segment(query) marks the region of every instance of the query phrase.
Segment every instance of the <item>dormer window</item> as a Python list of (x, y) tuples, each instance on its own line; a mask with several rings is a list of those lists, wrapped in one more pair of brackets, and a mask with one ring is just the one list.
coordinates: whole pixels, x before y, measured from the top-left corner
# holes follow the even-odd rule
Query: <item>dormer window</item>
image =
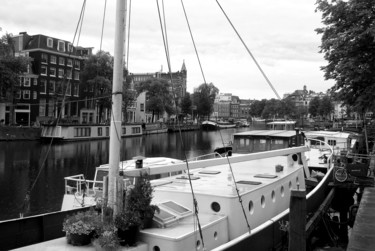
[(53, 39), (51, 38), (47, 38), (47, 47), (52, 48), (53, 48)]
[(68, 43), (68, 52), (72, 53), (73, 51), (73, 45), (70, 43)]
[(58, 41), (58, 49), (57, 47), (58, 51), (60, 51), (65, 52), (65, 42), (63, 41)]

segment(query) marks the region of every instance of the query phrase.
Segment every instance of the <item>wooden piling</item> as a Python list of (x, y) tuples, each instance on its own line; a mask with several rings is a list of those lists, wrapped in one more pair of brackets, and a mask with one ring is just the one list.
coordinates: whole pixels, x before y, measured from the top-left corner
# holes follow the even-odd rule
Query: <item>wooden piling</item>
[(289, 221), (289, 251), (302, 251), (306, 250), (306, 233), (305, 229), (306, 225), (306, 190), (291, 190), (290, 206)]

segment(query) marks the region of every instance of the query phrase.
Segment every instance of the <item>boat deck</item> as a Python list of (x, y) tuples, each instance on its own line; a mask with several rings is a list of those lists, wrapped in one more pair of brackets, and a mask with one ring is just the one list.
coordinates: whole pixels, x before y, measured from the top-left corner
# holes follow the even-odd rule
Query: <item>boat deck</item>
[(349, 251), (361, 251), (374, 250), (375, 244), (375, 219), (374, 215), (375, 207), (375, 187), (366, 187), (363, 194), (358, 210), (355, 221), (354, 226), (351, 233), (348, 246), (346, 250)]
[[(231, 164), (234, 175), (240, 194), (244, 194), (268, 185), (273, 183), (277, 180), (284, 178), (293, 172), (297, 172), (299, 169), (299, 165), (288, 166), (288, 162), (287, 157), (283, 156), (269, 158), (235, 163)], [(204, 195), (223, 197), (237, 197), (236, 190), (232, 189), (230, 181), (228, 181), (228, 176), (231, 176), (228, 164), (226, 164), (194, 170), (190, 173), (192, 178), (192, 183), (195, 192)], [(174, 176), (155, 181), (152, 183), (157, 191), (161, 191), (191, 193), (191, 190), (187, 174)], [(281, 165), (285, 168), (282, 172), (276, 172), (274, 167), (278, 164)]]

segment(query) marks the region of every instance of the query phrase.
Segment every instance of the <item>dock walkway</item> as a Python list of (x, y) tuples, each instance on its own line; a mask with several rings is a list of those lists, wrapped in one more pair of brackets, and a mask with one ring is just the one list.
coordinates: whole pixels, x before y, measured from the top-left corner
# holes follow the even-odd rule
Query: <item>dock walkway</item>
[(358, 210), (353, 228), (349, 239), (349, 243), (347, 247), (347, 251), (362, 251), (375, 250), (375, 219), (374, 215), (375, 211), (375, 187), (365, 187)]

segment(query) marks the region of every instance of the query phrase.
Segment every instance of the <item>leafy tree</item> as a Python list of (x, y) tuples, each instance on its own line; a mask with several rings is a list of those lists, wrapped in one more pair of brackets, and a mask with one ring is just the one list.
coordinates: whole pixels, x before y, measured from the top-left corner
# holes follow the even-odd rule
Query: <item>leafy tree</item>
[(338, 0), (334, 1), (328, 0), (317, 0), (317, 10), (322, 12), (322, 21), (325, 27), (316, 29), (317, 33), (322, 35), (321, 51), (328, 62), (328, 64), (321, 69), (325, 72), (325, 78), (335, 80), (336, 82), (332, 89), (345, 104), (359, 109), (364, 113), (366, 109), (375, 107), (375, 99), (373, 98), (375, 91), (375, 31), (374, 27), (375, 21), (374, 0)]
[(216, 95), (219, 93), (219, 89), (213, 85), (213, 83), (208, 84), (206, 83), (202, 83), (197, 89), (194, 94), (194, 103), (196, 104), (197, 108), (197, 115), (203, 118), (206, 117), (209, 119), (211, 114), (213, 111), (213, 106)]
[(319, 108), (321, 101), (319, 97), (314, 97), (309, 103), (309, 113), (314, 117), (318, 116), (319, 112)]
[(185, 118), (188, 114), (190, 114), (192, 110), (192, 102), (191, 98), (190, 93), (187, 92), (183, 98), (181, 102), (181, 112)]
[(21, 56), (15, 57), (15, 51), (14, 42), (11, 34), (8, 33), (1, 37), (0, 42), (0, 102), (9, 102), (12, 104), (10, 108), (10, 123), (15, 123), (14, 109), (16, 104), (14, 98), (16, 93), (19, 88), (19, 76), (26, 72), (27, 67), (30, 63), (30, 58)]
[(152, 122), (156, 114), (159, 119), (160, 114), (166, 112), (169, 114), (173, 114), (172, 96), (169, 90), (170, 86), (166, 80), (157, 78), (151, 78), (147, 80), (137, 84), (135, 87), (138, 95), (146, 90), (146, 106), (148, 110), (152, 111)]
[(252, 103), (250, 107), (250, 111), (249, 111), (251, 116), (256, 117), (261, 117), (262, 115), (262, 113), (267, 101), (268, 100), (264, 99), (262, 100), (256, 100)]
[(96, 55), (92, 55), (84, 62), (84, 67), (81, 73), (82, 80), (82, 84), (87, 90), (94, 89), (92, 99), (96, 99), (97, 104), (99, 109), (99, 122), (102, 122), (102, 118), (103, 112), (105, 108), (111, 109), (112, 91), (113, 65), (113, 57), (108, 52), (100, 51), (95, 54)]
[(296, 112), (296, 108), (295, 104), (291, 99), (287, 97), (288, 98), (282, 99), (280, 103), (281, 103), (280, 106), (278, 114), (279, 114), (279, 117), (283, 117), (286, 119), (292, 118), (295, 117)]
[(330, 98), (331, 97), (325, 96), (321, 99), (318, 111), (321, 116), (325, 118), (329, 116), (332, 113), (333, 109), (333, 105)]
[(261, 116), (264, 118), (277, 118), (278, 116), (278, 107), (280, 107), (280, 101), (275, 99), (270, 99), (272, 100), (267, 100), (266, 102)]

